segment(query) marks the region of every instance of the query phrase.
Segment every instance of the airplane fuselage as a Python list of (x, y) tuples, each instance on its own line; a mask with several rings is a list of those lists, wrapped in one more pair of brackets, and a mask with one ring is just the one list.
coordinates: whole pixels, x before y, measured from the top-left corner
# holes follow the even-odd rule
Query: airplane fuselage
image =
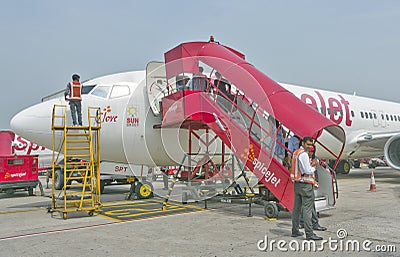
[[(137, 71), (117, 74), (101, 77), (82, 83), (87, 87), (93, 87), (89, 93), (83, 95), (82, 105), (83, 117), (87, 117), (87, 106), (98, 106), (102, 108), (101, 150), (102, 160), (111, 162), (124, 163), (130, 163), (149, 166), (158, 166), (177, 165), (182, 159), (183, 153), (187, 151), (188, 131), (179, 129), (158, 129), (154, 127), (161, 124), (161, 115), (156, 113), (150, 108), (149, 93), (146, 87), (146, 71)], [(396, 103), (316, 89), (286, 84), (280, 84), (317, 111), (341, 126), (346, 131), (346, 143), (342, 159), (378, 156), (383, 156), (383, 146), (373, 147), (364, 147), (359, 144), (360, 138), (367, 137), (369, 133), (383, 133), (400, 131), (400, 105)], [(42, 102), (25, 110), (15, 116), (11, 122), (12, 128), (20, 135), (48, 148), (52, 147), (51, 114), (54, 104), (68, 104), (62, 96)], [(67, 123), (72, 124), (69, 109), (67, 108)], [(329, 158), (332, 156), (323, 156), (325, 152), (320, 152), (320, 158)], [(57, 140), (61, 145), (61, 136)]]

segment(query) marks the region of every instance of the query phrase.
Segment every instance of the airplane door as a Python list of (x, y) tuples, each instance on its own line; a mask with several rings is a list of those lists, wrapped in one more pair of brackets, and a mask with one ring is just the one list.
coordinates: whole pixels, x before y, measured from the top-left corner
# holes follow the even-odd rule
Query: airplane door
[(156, 116), (160, 114), (160, 104), (161, 100), (164, 96), (168, 94), (165, 66), (163, 62), (148, 62), (146, 69), (146, 89), (151, 109)]
[(385, 128), (387, 126), (387, 122), (385, 118), (385, 116), (383, 112), (384, 111), (379, 111), (378, 115), (378, 119), (382, 128)]
[[(382, 121), (381, 122), (381, 117), (373, 117), (373, 126), (375, 127), (379, 127), (381, 125)], [(380, 116), (380, 113), (378, 112), (375, 111), (377, 110), (372, 110), (370, 111), (374, 114), (372, 115), (376, 115)]]

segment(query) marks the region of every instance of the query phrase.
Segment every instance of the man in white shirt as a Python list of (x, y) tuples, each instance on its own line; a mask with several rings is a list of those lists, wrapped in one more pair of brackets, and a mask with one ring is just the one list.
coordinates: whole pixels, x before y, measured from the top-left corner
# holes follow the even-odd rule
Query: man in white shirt
[(302, 141), (302, 145), (299, 149), (295, 151), (293, 158), (292, 167), (297, 172), (301, 172), (301, 178), (299, 173), (295, 173), (294, 182), (294, 206), (292, 212), (292, 237), (302, 236), (303, 234), (299, 229), (300, 214), (303, 208), (304, 227), (307, 240), (322, 240), (323, 238), (318, 236), (313, 233), (312, 223), (311, 219), (315, 196), (314, 195), (314, 186), (315, 180), (314, 175), (316, 162), (310, 163), (310, 161), (308, 153), (313, 145), (313, 139), (310, 137), (304, 137)]

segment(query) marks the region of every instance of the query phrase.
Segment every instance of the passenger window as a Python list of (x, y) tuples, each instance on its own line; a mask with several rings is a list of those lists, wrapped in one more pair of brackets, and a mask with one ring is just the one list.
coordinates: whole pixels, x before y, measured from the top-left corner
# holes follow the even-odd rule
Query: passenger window
[(390, 115), (386, 114), (386, 119), (389, 120), (389, 116)]
[(129, 86), (123, 85), (114, 85), (111, 92), (110, 98), (114, 98), (126, 96), (130, 95), (130, 90)]
[(351, 116), (354, 117), (354, 112), (355, 111), (351, 110)]
[(377, 114), (376, 113), (372, 114), (374, 115), (374, 119), (377, 119)]
[(360, 112), (361, 116), (361, 118), (364, 118), (364, 113), (362, 112)]
[(390, 115), (391, 121), (393, 121), (393, 117), (394, 116)]
[(397, 116), (394, 115), (394, 120), (397, 121)]
[(95, 90), (91, 92), (91, 95), (98, 96), (98, 97), (107, 98), (108, 94), (110, 90), (110, 86), (98, 86)]
[(381, 119), (384, 120), (384, 116), (385, 115), (381, 114)]
[(368, 113), (366, 111), (365, 114), (366, 119), (368, 119)]
[(372, 113), (369, 113), (369, 116), (371, 120), (372, 118)]
[(330, 108), (327, 108), (327, 112), (330, 116), (331, 111), (330, 113)]

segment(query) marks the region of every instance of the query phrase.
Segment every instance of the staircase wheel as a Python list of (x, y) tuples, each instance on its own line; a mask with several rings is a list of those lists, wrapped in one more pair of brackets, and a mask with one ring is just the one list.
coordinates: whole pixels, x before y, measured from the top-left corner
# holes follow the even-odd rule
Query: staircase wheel
[(278, 216), (279, 210), (277, 204), (273, 202), (267, 202), (264, 207), (265, 215), (269, 218), (276, 218)]

